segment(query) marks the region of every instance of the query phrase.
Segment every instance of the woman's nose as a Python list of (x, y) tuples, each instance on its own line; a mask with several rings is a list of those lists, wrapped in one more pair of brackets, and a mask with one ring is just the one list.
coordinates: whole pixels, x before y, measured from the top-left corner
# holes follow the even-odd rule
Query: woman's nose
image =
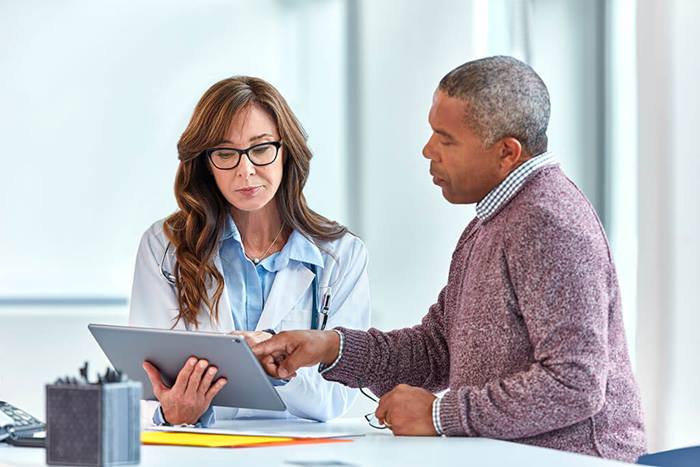
[(251, 162), (247, 154), (242, 154), (240, 162), (238, 166), (236, 175), (242, 177), (248, 177), (255, 174), (255, 166)]

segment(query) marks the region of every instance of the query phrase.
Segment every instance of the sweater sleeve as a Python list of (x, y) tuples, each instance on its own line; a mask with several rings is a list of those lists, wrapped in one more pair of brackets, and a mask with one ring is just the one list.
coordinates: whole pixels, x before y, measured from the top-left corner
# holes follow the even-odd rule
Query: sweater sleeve
[(452, 388), (440, 402), (440, 422), (445, 434), (512, 439), (529, 437), (568, 426), (586, 419), (600, 411), (604, 404), (609, 363), (608, 346), (608, 318), (616, 289), (612, 277), (613, 268), (605, 236), (592, 209), (587, 206), (568, 206), (566, 213), (533, 206), (527, 209), (528, 215), (508, 220), (503, 249), (512, 287), (517, 298), (517, 307), (528, 333), (532, 350), (532, 361), (526, 370), (492, 380), (480, 387), (466, 386)]
[(447, 386), (449, 374), (449, 355), (444, 333), (443, 316), (445, 305), (446, 288), (443, 288), (436, 302), (431, 308), (420, 324), (414, 327), (385, 332), (373, 328), (368, 331), (361, 331), (344, 328), (337, 328), (345, 337), (343, 355), (334, 367), (323, 373), (324, 378), (354, 387), (369, 387), (375, 394), (382, 395), (400, 383), (418, 386), (434, 391), (442, 390)]

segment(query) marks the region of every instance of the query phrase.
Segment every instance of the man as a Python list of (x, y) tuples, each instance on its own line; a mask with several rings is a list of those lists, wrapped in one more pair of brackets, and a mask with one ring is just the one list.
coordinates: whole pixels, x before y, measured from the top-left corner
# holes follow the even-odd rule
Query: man
[[(633, 462), (645, 451), (645, 437), (638, 389), (633, 376), (626, 347), (616, 272), (603, 229), (590, 203), (561, 170), (547, 149), (547, 128), (550, 112), (549, 95), (543, 81), (529, 66), (510, 57), (493, 57), (466, 63), (444, 76), (435, 92), (428, 119), (433, 132), (422, 153), (430, 160), (430, 174), (450, 203), (477, 203), (475, 218), (467, 226), (454, 251), (448, 282), (420, 325), (385, 333), (373, 328), (367, 332), (340, 328), (329, 331), (297, 331), (281, 333), (253, 349), (270, 375), (290, 378), (299, 367), (317, 364), (326, 379), (352, 386), (366, 386), (382, 396), (375, 416), (397, 435), (485, 436)], [(448, 389), (440, 398), (432, 393)]]

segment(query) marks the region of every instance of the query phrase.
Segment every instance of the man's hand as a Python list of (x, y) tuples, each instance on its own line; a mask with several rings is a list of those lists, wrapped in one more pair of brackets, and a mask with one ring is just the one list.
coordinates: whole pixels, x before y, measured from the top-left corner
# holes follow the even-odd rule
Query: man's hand
[(381, 397), (375, 416), (396, 435), (437, 436), (434, 426), (432, 416), (432, 405), (437, 396), (424, 389), (403, 384), (399, 384)]
[(290, 378), (296, 376), (296, 371), (301, 367), (312, 366), (319, 363), (332, 364), (338, 356), (340, 339), (335, 331), (301, 330), (297, 331), (287, 331), (277, 334), (269, 339), (254, 346), (252, 350), (258, 358), (263, 367), (270, 376), (277, 378)]
[(229, 333), (231, 335), (243, 337), (246, 341), (249, 347), (253, 348), (252, 347), (259, 343), (269, 339), (272, 337), (272, 334), (262, 331), (233, 331)]
[(152, 385), (154, 394), (159, 401), (166, 420), (172, 425), (196, 423), (208, 408), (213, 398), (226, 384), (225, 377), (214, 381), (215, 376), (218, 370), (206, 361), (190, 357), (178, 374), (174, 385), (170, 388), (164, 385), (158, 369), (148, 361), (144, 362), (143, 366)]

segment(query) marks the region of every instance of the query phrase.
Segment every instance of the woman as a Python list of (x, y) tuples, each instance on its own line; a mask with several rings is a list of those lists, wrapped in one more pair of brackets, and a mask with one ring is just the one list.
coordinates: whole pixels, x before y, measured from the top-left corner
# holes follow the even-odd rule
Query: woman
[[(363, 243), (344, 227), (308, 209), (302, 190), (308, 177), (311, 156), (302, 127), (279, 92), (266, 81), (249, 77), (233, 77), (214, 84), (201, 98), (178, 144), (179, 164), (174, 188), (179, 210), (150, 227), (143, 236), (138, 250), (130, 309), (130, 325), (147, 327), (242, 333), (251, 346), (282, 330), (343, 326), (366, 329), (369, 325), (370, 305), (367, 272), (367, 254)], [(161, 407), (155, 407), (154, 423), (211, 425), (217, 417), (280, 416), (275, 412), (210, 407), (210, 402), (226, 381), (215, 380), (216, 368), (194, 358), (185, 365), (172, 388), (163, 387), (156, 367), (143, 363)], [(308, 368), (277, 390), (289, 410), (284, 415), (325, 421), (345, 413), (356, 397), (355, 391), (324, 380), (315, 368)], [(319, 314), (330, 299), (329, 313)]]

